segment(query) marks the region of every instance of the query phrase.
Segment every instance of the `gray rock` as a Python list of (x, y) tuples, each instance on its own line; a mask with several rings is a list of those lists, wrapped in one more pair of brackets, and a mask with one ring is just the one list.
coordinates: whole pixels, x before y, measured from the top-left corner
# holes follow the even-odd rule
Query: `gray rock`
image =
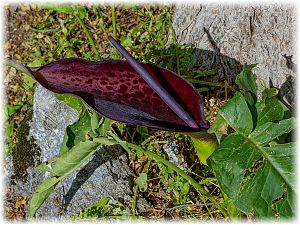
[(151, 209), (151, 205), (149, 203), (146, 199), (141, 197), (142, 198), (138, 198), (137, 203), (137, 208), (139, 213), (144, 213), (150, 210)]
[(56, 157), (64, 136), (65, 130), (67, 126), (77, 121), (79, 117), (78, 112), (64, 104), (55, 98), (51, 92), (44, 88), (40, 85), (37, 85), (35, 92), (33, 106), (33, 111), (32, 120), (30, 124), (30, 128), (29, 137), (33, 138), (35, 143), (42, 149), (41, 156), (41, 161), (49, 160)]
[[(128, 166), (128, 160), (121, 147), (117, 146), (108, 147), (100, 147), (98, 151), (83, 165), (73, 173), (64, 179), (58, 184), (53, 192), (37, 212), (36, 217), (39, 221), (64, 221), (70, 219), (73, 214), (81, 211), (88, 206), (98, 202), (101, 198), (106, 197), (125, 203), (129, 203), (132, 201), (131, 176), (131, 172)], [(34, 139), (35, 143), (40, 147), (39, 154), (36, 154), (34, 163), (27, 168), (27, 180), (22, 180), (12, 175), (16, 172), (12, 162), (12, 157), (6, 159), (6, 175), (11, 178), (8, 182), (15, 195), (27, 196), (31, 197), (35, 190), (36, 186), (50, 175), (33, 168), (42, 161), (54, 159), (58, 155), (66, 127), (70, 124), (74, 123), (78, 118), (78, 113), (55, 98), (52, 93), (48, 91), (39, 85), (37, 85), (34, 97), (34, 103), (32, 119), (30, 126), (29, 138)]]
[(241, 65), (248, 64), (259, 64), (253, 69), (259, 79), (259, 85), (261, 79), (268, 85), (273, 85), (280, 89), (280, 95), (289, 105), (294, 106), (294, 82), (296, 74), (296, 66), (293, 61), (296, 57), (296, 6), (289, 4), (253, 4), (249, 3), (237, 4), (220, 4), (216, 3), (202, 4), (178, 3), (176, 9), (173, 19), (173, 24), (177, 40), (180, 44), (187, 43), (191, 43), (197, 48), (194, 56), (197, 62), (196, 67), (202, 70), (217, 69), (219, 73), (218, 79), (222, 79), (233, 80), (235, 75), (240, 71)]
[(109, 197), (112, 199), (127, 203), (131, 202), (132, 191), (130, 185), (130, 171), (127, 165), (127, 158), (123, 153), (122, 149), (118, 147), (107, 148), (101, 147), (94, 156), (79, 169), (69, 176), (67, 177), (56, 187), (54, 192), (49, 196), (49, 200), (41, 207), (37, 214), (37, 219), (45, 220), (46, 219), (69, 220), (72, 214), (80, 212), (85, 208), (97, 202), (104, 197)]
[(187, 170), (187, 166), (185, 162), (180, 158), (181, 156), (179, 150), (179, 146), (176, 140), (171, 140), (171, 141), (164, 145), (163, 148), (165, 152), (168, 156), (168, 160), (184, 171), (186, 172)]

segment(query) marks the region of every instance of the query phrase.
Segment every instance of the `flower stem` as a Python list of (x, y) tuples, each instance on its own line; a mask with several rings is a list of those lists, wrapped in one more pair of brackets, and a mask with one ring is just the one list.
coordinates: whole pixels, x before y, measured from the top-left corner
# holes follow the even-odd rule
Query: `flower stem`
[(90, 45), (91, 45), (94, 52), (97, 58), (99, 59), (99, 52), (92, 37), (82, 20), (78, 14), (75, 7), (74, 12), (74, 14), (76, 18), (83, 30), (89, 41)]
[[(111, 8), (112, 12), (112, 19), (113, 33), (113, 37), (116, 38), (116, 17), (115, 8), (115, 4), (112, 4), (112, 10)], [(118, 52), (116, 48), (114, 48), (113, 57), (115, 59), (119, 58), (118, 57)]]

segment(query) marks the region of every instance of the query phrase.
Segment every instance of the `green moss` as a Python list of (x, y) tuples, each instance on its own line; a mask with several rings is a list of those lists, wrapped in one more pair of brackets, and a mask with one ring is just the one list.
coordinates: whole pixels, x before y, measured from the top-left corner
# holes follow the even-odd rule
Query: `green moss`
[(29, 123), (32, 117), (32, 111), (29, 111), (26, 116), (24, 120), (21, 122), (20, 126), (17, 131), (17, 136), (18, 142), (15, 148), (12, 152), (13, 160), (14, 175), (13, 179), (22, 180), (20, 181), (27, 182), (28, 174), (27, 170), (29, 167), (37, 165), (39, 163), (40, 150), (38, 146), (31, 140), (28, 139), (29, 131), (30, 128)]

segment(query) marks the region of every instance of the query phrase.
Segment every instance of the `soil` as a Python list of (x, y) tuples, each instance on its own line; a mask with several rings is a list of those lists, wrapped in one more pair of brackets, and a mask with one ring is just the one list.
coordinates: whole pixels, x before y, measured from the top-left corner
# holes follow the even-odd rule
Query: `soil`
[[(25, 53), (31, 47), (23, 40), (30, 38), (31, 34), (30, 27), (34, 20), (34, 13), (35, 7), (26, 4), (18, 5), (13, 5), (5, 6), (4, 13), (6, 20), (4, 24), (5, 34), (4, 57), (24, 61), (29, 60)], [(33, 157), (39, 154), (39, 149), (33, 142), (27, 139), (29, 131), (29, 122), (31, 118), (32, 111), (30, 105), (33, 103), (23, 104), (23, 107), (10, 117), (7, 121), (14, 124), (14, 130), (13, 135), (7, 144), (14, 144), (17, 146), (12, 150), (14, 174), (12, 178), (24, 181), (26, 182), (27, 176), (27, 168), (33, 165), (34, 162)], [(4, 76), (5, 98), (6, 104), (13, 105), (20, 104), (25, 98), (32, 102), (33, 93), (33, 89), (25, 89), (23, 86), (23, 74), (12, 68), (4, 67)], [(24, 196), (16, 196), (11, 189), (5, 191), (4, 206), (5, 204), (5, 218), (9, 220), (20, 220), (25, 219), (26, 213), (26, 209), (28, 202), (28, 197)], [(7, 126), (8, 122), (4, 124)]]
[[(29, 59), (23, 53), (27, 51), (30, 47), (27, 42), (24, 42), (24, 39), (28, 39), (31, 36), (30, 27), (34, 19), (33, 14), (34, 8), (28, 5), (10, 5), (9, 7), (7, 6), (4, 11), (6, 20), (4, 24), (5, 34), (4, 57), (13, 59), (25, 61)], [(12, 68), (6, 68), (4, 82), (6, 89), (5, 89), (7, 101), (10, 104), (15, 104), (21, 101), (22, 97), (27, 94), (31, 96), (32, 93), (27, 92), (22, 88), (23, 80), (23, 75), (19, 72)]]

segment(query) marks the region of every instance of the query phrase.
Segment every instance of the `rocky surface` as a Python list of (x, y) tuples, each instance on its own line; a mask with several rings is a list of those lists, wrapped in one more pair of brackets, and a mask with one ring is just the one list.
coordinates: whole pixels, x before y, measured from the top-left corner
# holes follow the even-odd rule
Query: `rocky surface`
[(248, 64), (257, 64), (254, 70), (259, 79), (264, 81), (268, 85), (273, 85), (280, 89), (280, 94), (289, 105), (294, 106), (295, 101), (294, 96), (294, 84), (296, 73), (296, 65), (293, 63), (296, 58), (296, 9), (294, 5), (274, 3), (268, 4), (252, 4), (248, 3), (238, 4), (213, 3), (207, 4), (203, 4), (177, 3), (176, 10), (173, 19), (173, 24), (176, 36), (179, 43), (191, 43), (197, 48), (194, 56), (197, 62), (196, 67), (202, 70), (217, 69), (219, 73), (218, 79), (222, 79), (233, 80), (234, 76), (240, 71), (241, 65)]
[[(41, 221), (63, 221), (69, 219), (73, 213), (79, 212), (88, 206), (99, 201), (100, 198), (109, 197), (124, 203), (129, 203), (132, 199), (131, 178), (130, 180), (131, 173), (128, 164), (128, 160), (122, 149), (118, 146), (108, 147), (101, 147), (92, 158), (73, 173), (61, 181), (56, 187), (54, 191), (38, 211), (36, 217)], [(61, 102), (56, 99), (51, 92), (38, 85), (34, 97), (34, 105), (32, 119), (30, 125), (29, 138), (33, 140), (39, 148), (36, 148), (37, 154), (32, 153), (25, 156), (24, 161), (30, 157), (34, 159), (26, 169), (26, 179), (20, 177), (15, 175), (17, 172), (14, 163), (14, 156), (7, 158), (6, 163), (6, 172), (7, 178), (6, 182), (11, 188), (14, 195), (26, 196), (30, 197), (34, 192), (36, 186), (43, 180), (49, 176), (49, 174), (35, 170), (34, 167), (43, 161), (54, 159), (58, 154), (66, 127), (74, 122), (78, 119), (78, 113)]]

